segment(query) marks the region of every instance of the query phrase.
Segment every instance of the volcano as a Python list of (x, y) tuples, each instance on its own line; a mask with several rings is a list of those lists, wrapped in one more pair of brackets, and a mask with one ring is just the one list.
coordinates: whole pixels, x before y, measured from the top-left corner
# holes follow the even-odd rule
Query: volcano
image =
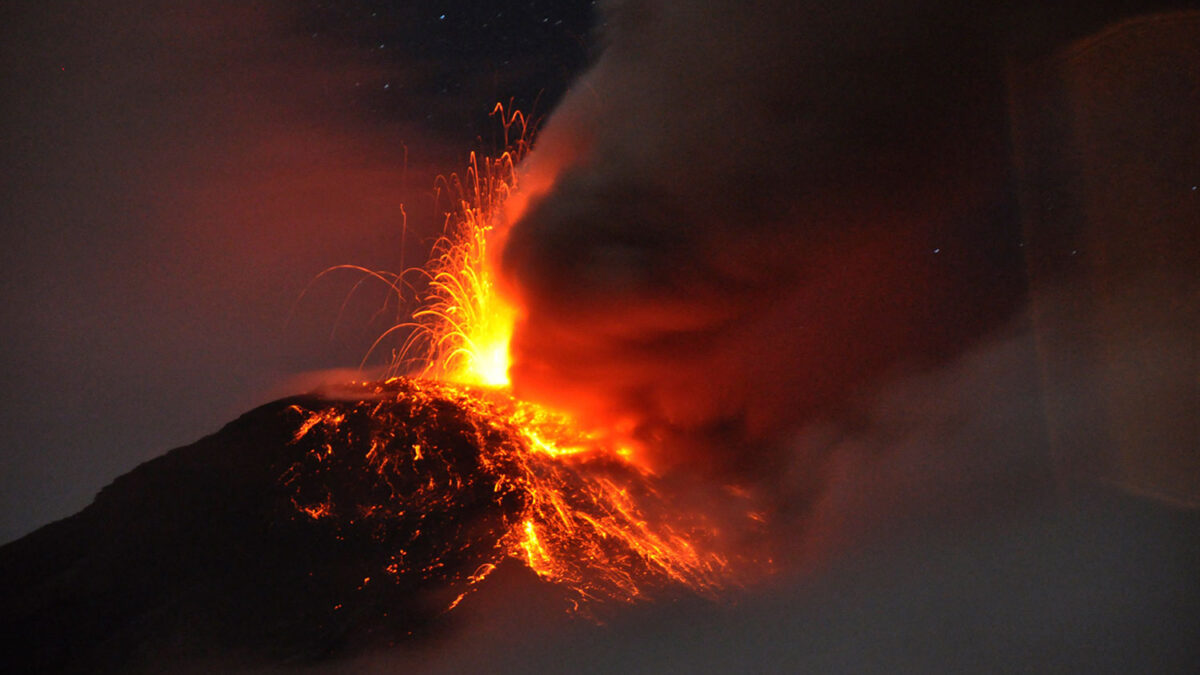
[(578, 598), (629, 597), (660, 580), (701, 582), (701, 567), (689, 568), (674, 533), (646, 531), (636, 505), (651, 505), (651, 479), (607, 459), (565, 459), (535, 449), (513, 420), (513, 401), (496, 392), (470, 391), (440, 383), (397, 378), (381, 383), (347, 385), (338, 391), (282, 399), (250, 411), (215, 434), (146, 463), (114, 481), (83, 511), (0, 548), (0, 595), (6, 608), (2, 632), (10, 642), (4, 672), (89, 672), (137, 669), (139, 664), (233, 658), (249, 664), (302, 663), (421, 637), (506, 557), (519, 558), (543, 578), (565, 583)]

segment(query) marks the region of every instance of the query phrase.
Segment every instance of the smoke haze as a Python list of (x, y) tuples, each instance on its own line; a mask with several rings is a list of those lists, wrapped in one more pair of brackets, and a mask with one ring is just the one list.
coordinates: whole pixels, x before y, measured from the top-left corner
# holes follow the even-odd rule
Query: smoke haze
[[(1177, 74), (1186, 58), (1188, 18), (1162, 31), (1162, 49), (1139, 48), (1134, 27), (1107, 52), (1052, 56), (1071, 40), (1126, 17), (1172, 4), (1121, 2), (1043, 9), (1032, 3), (871, 2), (837, 6), (779, 2), (750, 11), (737, 2), (671, 3), (631, 0), (608, 3), (600, 56), (550, 117), (526, 164), (529, 177), (501, 258), (506, 279), (524, 310), (514, 337), (512, 378), (518, 392), (632, 428), (660, 467), (686, 466), (703, 474), (771, 482), (792, 459), (794, 433), (816, 424), (850, 428), (862, 423), (862, 403), (887, 382), (934, 371), (1012, 326), (1030, 301), (1025, 264), (1036, 259), (1035, 314), (1043, 318), (1129, 276), (1156, 278), (1109, 322), (1132, 320), (1132, 305), (1159, 306), (1180, 292), (1195, 254), (1194, 237), (1179, 229), (1188, 188), (1190, 132), (1175, 120), (1193, 95)], [(1160, 336), (1173, 342), (1195, 327), (1194, 314), (1162, 309), (1161, 320), (1173, 325)], [(1158, 232), (1142, 245), (1120, 231), (1134, 224)], [(1127, 104), (1153, 88), (1136, 77), (1162, 83), (1141, 112)], [(1108, 330), (1089, 320), (1061, 330)], [(1041, 357), (1057, 364), (1071, 347)], [(1093, 257), (1073, 258), (1086, 241)], [(1171, 423), (1194, 429), (1182, 412)]]
[(797, 425), (840, 408), (865, 381), (897, 368), (920, 367), (944, 358), (1011, 315), (1021, 294), (1019, 241), (1008, 174), (1002, 53), (985, 14), (960, 11), (945, 3), (859, 3), (835, 9), (806, 3), (777, 3), (759, 12), (734, 2), (668, 3), (610, 2), (602, 55), (548, 120), (527, 163), (532, 193), (517, 208), (503, 257), (504, 270), (526, 311), (515, 336), (513, 380), (521, 393), (634, 425), (638, 434), (667, 448), (658, 461), (722, 470), (758, 471), (768, 455), (760, 451)]

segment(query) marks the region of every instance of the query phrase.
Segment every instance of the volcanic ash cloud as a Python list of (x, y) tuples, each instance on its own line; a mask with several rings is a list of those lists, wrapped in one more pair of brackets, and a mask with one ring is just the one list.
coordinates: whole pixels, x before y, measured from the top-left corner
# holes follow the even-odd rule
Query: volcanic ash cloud
[[(897, 367), (937, 360), (1007, 316), (1012, 292), (994, 269), (1012, 262), (970, 253), (970, 228), (1003, 212), (1006, 194), (1002, 79), (979, 28), (940, 4), (879, 2), (834, 8), (781, 2), (749, 12), (740, 2), (610, 2), (601, 55), (549, 119), (529, 158), (502, 257), (505, 280), (523, 309), (514, 337), (512, 378), (518, 394), (563, 405), (589, 417), (625, 425), (657, 448), (657, 463), (746, 475), (764, 472), (788, 431), (837, 410), (864, 384)], [(983, 297), (996, 311), (959, 312)]]

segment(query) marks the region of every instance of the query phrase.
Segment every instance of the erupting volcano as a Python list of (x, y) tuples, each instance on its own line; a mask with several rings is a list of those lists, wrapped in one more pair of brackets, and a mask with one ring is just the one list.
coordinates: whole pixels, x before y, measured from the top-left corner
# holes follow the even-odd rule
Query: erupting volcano
[[(720, 530), (710, 519), (681, 507), (666, 480), (638, 462), (635, 442), (610, 429), (583, 428), (565, 413), (514, 397), (507, 383), (508, 345), (517, 311), (497, 294), (487, 247), (502, 223), (505, 200), (517, 187), (516, 166), (526, 146), (524, 129), (519, 142), (497, 159), (472, 160), (465, 179), (445, 178), (458, 200), (428, 266), (396, 275), (368, 271), (397, 292), (419, 287), (416, 308), (371, 347), (403, 334), (384, 380), (345, 382), (261, 407), (207, 439), (148, 463), (108, 487), (85, 511), (7, 547), (0, 564), (9, 633), (31, 646), (18, 665), (35, 669), (112, 668), (177, 659), (195, 660), (230, 650), (268, 661), (307, 659), (403, 639), (436, 625), (438, 616), (455, 608), (506, 559), (565, 589), (563, 610), (595, 615), (597, 602), (631, 602), (675, 592), (710, 594), (731, 580), (731, 562), (719, 549)], [(516, 113), (505, 119), (505, 130), (525, 121)]]
[[(282, 480), (298, 487), (297, 507), (312, 518), (338, 516), (348, 525), (419, 537), (421, 522), (438, 510), (451, 514), (477, 507), (497, 519), (484, 535), (493, 549), (464, 580), (469, 586), (483, 579), (505, 555), (521, 559), (543, 579), (568, 584), (580, 600), (611, 599), (634, 600), (658, 581), (680, 583), (700, 591), (719, 586), (726, 559), (707, 548), (716, 531), (697, 515), (673, 514), (656, 491), (654, 474), (633, 461), (632, 443), (607, 430), (581, 429), (568, 415), (513, 397), (508, 388), (509, 344), (517, 311), (498, 294), (487, 246), (502, 227), (506, 200), (518, 187), (517, 165), (528, 147), (526, 121), (518, 110), (508, 116), (499, 104), (493, 112), (502, 118), (506, 145), (513, 125), (520, 125), (519, 139), (497, 158), (479, 161), (473, 153), (464, 181), (455, 176), (442, 180), (458, 201), (428, 266), (399, 275), (371, 272), (401, 294), (407, 273), (426, 282), (416, 311), (377, 340), (374, 349), (393, 332), (409, 330), (388, 371), (393, 376), (381, 383), (354, 383), (337, 394), (354, 401), (348, 421), (344, 406), (306, 411), (296, 441), (318, 434), (322, 440)], [(327, 464), (348, 461), (340, 455), (353, 446), (369, 450), (348, 460), (370, 473), (370, 488), (336, 497), (320, 483)], [(456, 414), (469, 434), (448, 439), (435, 431), (438, 418)], [(391, 573), (410, 568), (402, 541), (387, 568)], [(472, 545), (452, 538), (440, 546)], [(444, 565), (437, 555), (430, 562), (434, 570)], [(374, 495), (374, 503), (361, 503), (366, 494)], [(419, 379), (396, 376), (415, 371)]]
[[(4, 536), (22, 537), (0, 547), (0, 673), (209, 672), (657, 673), (668, 672), (1194, 672), (1200, 599), (1198, 404), (1200, 140), (1191, 121), (1200, 105), (1200, 0), (980, 3), (916, 0), (843, 3), (628, 0), (498, 3), (333, 1), (220, 3), (26, 3), (5, 14), (6, 225), (2, 290), (8, 395), (1, 417)], [(158, 452), (259, 404), (213, 434), (154, 458)], [(513, 108), (551, 110), (540, 130)], [(321, 309), (284, 315), (302, 299)]]

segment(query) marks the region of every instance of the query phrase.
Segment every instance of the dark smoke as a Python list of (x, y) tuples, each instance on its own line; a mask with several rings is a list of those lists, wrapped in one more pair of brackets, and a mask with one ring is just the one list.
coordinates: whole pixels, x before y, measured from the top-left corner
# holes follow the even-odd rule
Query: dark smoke
[[(548, 120), (527, 163), (526, 201), (516, 206), (503, 257), (505, 277), (526, 310), (515, 333), (513, 379), (519, 394), (576, 408), (593, 417), (630, 424), (657, 450), (659, 463), (742, 477), (775, 476), (787, 461), (790, 434), (816, 423), (852, 428), (863, 421), (862, 401), (888, 380), (941, 367), (1012, 322), (1028, 301), (1025, 246), (1036, 215), (1018, 185), (1035, 179), (1042, 192), (1076, 185), (1077, 176), (1057, 169), (1044, 177), (1019, 176), (1011, 92), (1014, 75), (1082, 36), (1122, 18), (1180, 3), (1119, 2), (1080, 4), (909, 2), (829, 3), (781, 2), (752, 8), (725, 0), (678, 3), (633, 0), (607, 3), (603, 53)], [(1130, 132), (1130, 143), (1161, 149), (1171, 145), (1149, 129)], [(1068, 153), (1061, 136), (1047, 139), (1049, 152)], [(1183, 170), (1181, 155), (1163, 165)]]
[(736, 2), (666, 3), (632, 1), (609, 3), (605, 51), (550, 118), (528, 162), (535, 193), (513, 227), (503, 255), (504, 271), (528, 310), (516, 332), (514, 381), (523, 394), (571, 405), (607, 419), (633, 419), (644, 437), (666, 440), (663, 461), (759, 472), (771, 457), (759, 451), (799, 424), (841, 410), (858, 387), (888, 371), (941, 361), (1012, 314), (1020, 295), (1018, 236), (1008, 173), (1000, 29), (993, 29), (987, 12), (962, 10), (957, 3), (778, 3), (751, 11)]
[(1196, 384), (1200, 251), (1195, 128), (1198, 12), (1117, 21), (1195, 2), (1007, 3), (772, 3), (761, 11), (718, 3), (610, 2), (606, 51), (549, 120), (528, 164), (536, 194), (518, 208), (503, 259), (508, 279), (528, 310), (517, 330), (514, 382), (524, 393), (577, 406), (599, 417), (632, 420), (647, 437), (667, 440), (662, 461), (731, 479), (728, 468), (777, 500), (769, 522), (785, 543), (779, 559), (803, 574), (751, 591), (730, 609), (653, 608), (613, 630), (531, 647), (517, 668), (581, 672), (807, 672), (1152, 670), (1188, 673), (1198, 654), (1187, 628), (1200, 612), (1196, 510), (1200, 492)]

